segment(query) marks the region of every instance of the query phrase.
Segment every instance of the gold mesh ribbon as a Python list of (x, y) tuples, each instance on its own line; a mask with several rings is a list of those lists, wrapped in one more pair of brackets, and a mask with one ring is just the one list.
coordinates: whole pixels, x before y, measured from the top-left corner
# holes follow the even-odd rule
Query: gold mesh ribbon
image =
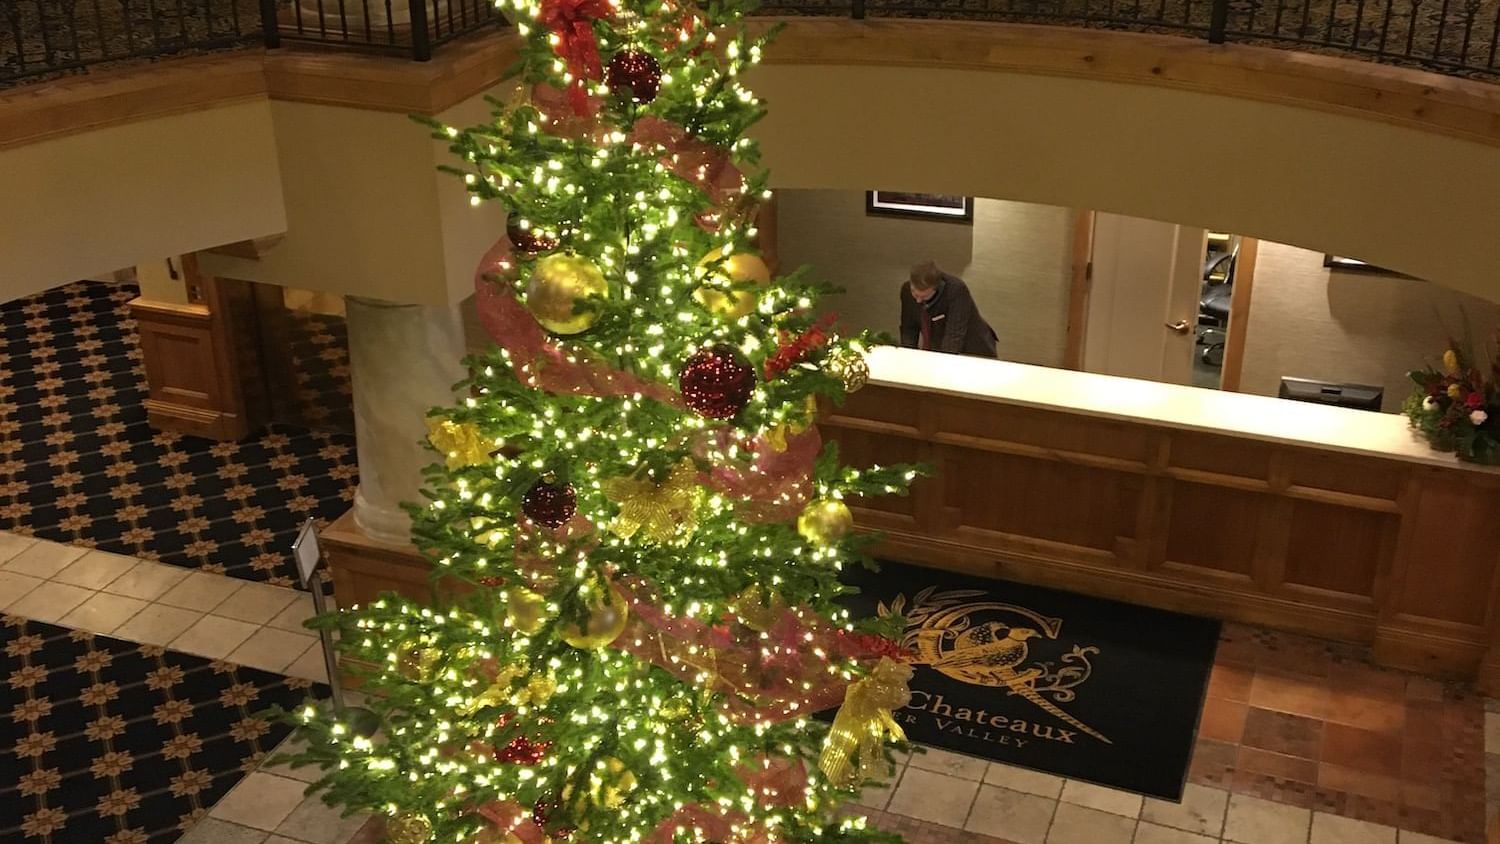
[(446, 464), (449, 470), (482, 463), (488, 460), (492, 447), (474, 423), (456, 423), (448, 419), (432, 417), (427, 420), (429, 442), (444, 455)]
[(870, 778), (877, 760), (884, 760), (883, 747), (887, 737), (896, 741), (905, 741), (905, 734), (892, 716), (893, 710), (903, 707), (911, 700), (907, 684), (913, 674), (913, 668), (883, 656), (870, 675), (849, 685), (844, 701), (834, 720), (819, 759), (819, 769), (838, 787), (850, 788)]
[(647, 478), (619, 477), (604, 481), (605, 495), (620, 506), (620, 511), (609, 528), (618, 535), (628, 540), (639, 533), (645, 539), (662, 545), (685, 541), (697, 529), (697, 506), (701, 493), (697, 471), (691, 460), (685, 459), (674, 468), (666, 479), (659, 484)]

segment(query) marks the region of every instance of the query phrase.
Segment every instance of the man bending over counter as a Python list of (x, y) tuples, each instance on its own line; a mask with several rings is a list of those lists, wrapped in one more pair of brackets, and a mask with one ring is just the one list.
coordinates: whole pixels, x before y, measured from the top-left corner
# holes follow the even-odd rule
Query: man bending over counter
[(968, 287), (962, 279), (942, 271), (934, 261), (928, 260), (912, 266), (909, 280), (901, 286), (901, 343), (904, 347), (992, 358), (997, 356), (997, 335), (979, 312)]

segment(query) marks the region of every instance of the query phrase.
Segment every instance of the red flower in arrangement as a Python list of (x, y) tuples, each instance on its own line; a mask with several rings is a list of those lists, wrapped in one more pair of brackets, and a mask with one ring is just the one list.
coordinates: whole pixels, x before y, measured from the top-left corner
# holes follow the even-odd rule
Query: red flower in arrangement
[(819, 319), (816, 323), (794, 339), (789, 341), (784, 333), (777, 350), (764, 364), (765, 380), (769, 381), (792, 367), (810, 352), (828, 341), (828, 329), (837, 321), (837, 313), (830, 313)]
[(1486, 404), (1482, 393), (1475, 391), (1468, 394), (1465, 401), (1465, 406), (1471, 410), (1481, 408)]

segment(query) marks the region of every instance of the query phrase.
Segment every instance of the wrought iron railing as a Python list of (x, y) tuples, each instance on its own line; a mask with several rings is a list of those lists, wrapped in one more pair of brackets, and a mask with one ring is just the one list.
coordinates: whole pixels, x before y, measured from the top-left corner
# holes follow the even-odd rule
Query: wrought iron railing
[(284, 40), (405, 54), (418, 61), (430, 60), (436, 47), (454, 38), (504, 23), (492, 0), (278, 0), (266, 0), (266, 42), (268, 47), (278, 47)]
[[(863, 18), (941, 18), (1093, 27), (1183, 35), (1213, 42), (1259, 43), (1419, 66), (1449, 74), (1500, 81), (1500, 0), (764, 0), (759, 15), (806, 15)], [(272, 48), (291, 41), (387, 52), (426, 61), (443, 42), (504, 23), (491, 0), (0, 0), (0, 86), (103, 62), (223, 48), (261, 42)]]
[(0, 85), (116, 60), (169, 55), (187, 51), (220, 49), (257, 42), (261, 39), (261, 15), (258, 0), (0, 0)]
[(939, 18), (1079, 26), (1186, 35), (1215, 42), (1257, 43), (1418, 66), (1450, 74), (1500, 81), (1500, 0), (825, 0), (763, 0), (760, 14), (835, 16), (859, 18)]

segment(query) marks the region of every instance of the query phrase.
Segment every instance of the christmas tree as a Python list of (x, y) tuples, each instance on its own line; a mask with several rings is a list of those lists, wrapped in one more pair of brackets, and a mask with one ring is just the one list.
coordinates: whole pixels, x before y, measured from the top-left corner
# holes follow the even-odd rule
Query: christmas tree
[[(325, 766), (317, 787), (331, 803), (387, 814), (390, 842), (838, 842), (890, 838), (838, 810), (863, 785), (886, 774), (886, 744), (904, 740), (889, 713), (905, 703), (908, 669), (884, 632), (839, 608), (840, 571), (865, 556), (844, 498), (903, 492), (915, 473), (910, 467), (843, 469), (814, 426), (820, 403), (837, 402), (864, 382), (863, 338), (842, 338), (815, 304), (829, 289), (800, 272), (774, 280), (755, 248), (757, 206), (768, 196), (748, 129), (765, 111), (740, 78), (761, 57), (768, 36), (747, 33), (740, 1), (700, 7), (673, 0), (514, 0), (512, 16), (522, 43), (516, 99), (496, 103), (493, 121), (470, 130), (436, 127), (452, 144), (475, 202), (503, 202), (510, 224), (476, 274), (476, 305), (497, 347), (470, 360), (459, 406), (432, 411), (428, 440), (442, 461), (429, 470), (425, 506), (412, 506), (413, 542), (434, 564), (432, 601), (422, 605), (393, 595), (333, 617), (346, 669), (360, 677), (381, 730), (368, 738), (313, 705), (296, 714), (309, 744), (297, 761)], [(811, 716), (837, 708), (831, 725)]]

